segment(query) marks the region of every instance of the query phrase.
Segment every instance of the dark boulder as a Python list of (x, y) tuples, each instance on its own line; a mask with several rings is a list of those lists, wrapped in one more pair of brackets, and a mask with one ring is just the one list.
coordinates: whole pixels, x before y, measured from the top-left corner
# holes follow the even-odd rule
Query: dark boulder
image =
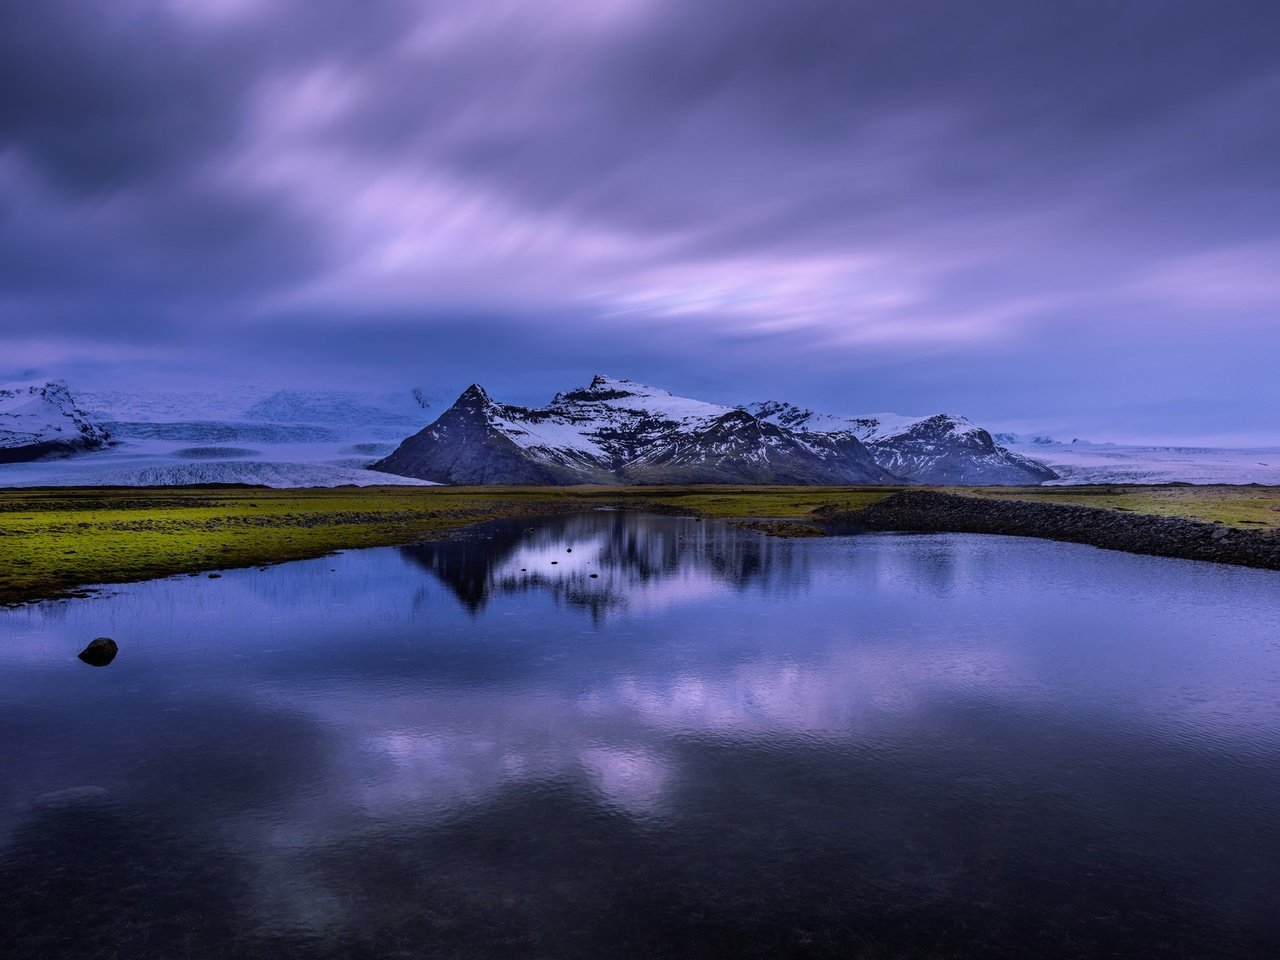
[(85, 649), (78, 654), (78, 658), (85, 663), (97, 667), (102, 667), (112, 663), (118, 652), (118, 647), (115, 641), (108, 637), (100, 637), (91, 641)]

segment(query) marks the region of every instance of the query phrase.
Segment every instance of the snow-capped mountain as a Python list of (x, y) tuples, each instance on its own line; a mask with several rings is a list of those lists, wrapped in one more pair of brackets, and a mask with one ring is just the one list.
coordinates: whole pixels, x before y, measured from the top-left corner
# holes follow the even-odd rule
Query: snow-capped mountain
[(435, 422), (403, 442), (392, 455), (374, 464), (371, 469), (446, 483), (512, 483), (545, 484), (602, 483), (890, 483), (896, 478), (880, 467), (858, 437), (800, 433), (733, 407), (672, 395), (668, 390), (597, 375), (587, 387), (560, 393), (545, 407), (530, 408), (496, 402), (480, 386), (473, 385)]
[(236, 385), (217, 392), (179, 392), (108, 391), (80, 393), (79, 402), (91, 421), (111, 433), (111, 448), (53, 463), (11, 463), (0, 465), (0, 486), (61, 485), (161, 485), (207, 483), (242, 483), (284, 487), (421, 483), (425, 481), (369, 472), (368, 463), (392, 451), (400, 438), (422, 427), (429, 417), (424, 407), (430, 402), (420, 391), (393, 393), (346, 391), (282, 391)]
[(804, 435), (836, 439), (853, 437), (863, 442), (883, 469), (911, 483), (976, 485), (989, 484), (1036, 484), (1055, 479), (1057, 474), (1040, 461), (1013, 452), (997, 444), (990, 433), (961, 416), (942, 414), (926, 417), (906, 417), (894, 414), (847, 416), (818, 413), (783, 402), (769, 401), (747, 405), (746, 410), (759, 418), (780, 425)]
[(109, 440), (108, 432), (78, 408), (66, 384), (59, 381), (52, 381), (42, 384), (32, 383), (0, 389), (0, 463), (13, 463), (65, 456), (103, 447)]

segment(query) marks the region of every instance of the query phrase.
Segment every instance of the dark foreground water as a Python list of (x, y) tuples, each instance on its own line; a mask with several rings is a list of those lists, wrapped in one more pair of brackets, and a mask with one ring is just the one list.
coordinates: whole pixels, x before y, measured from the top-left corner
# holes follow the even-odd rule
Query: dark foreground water
[[(601, 513), (525, 526), (495, 526), (470, 539), (116, 588), (113, 595), (0, 612), (0, 958), (337, 957), (1280, 957), (1280, 574), (1003, 537), (886, 535), (789, 542), (688, 520)], [(103, 633), (119, 641), (119, 658), (98, 670), (74, 659), (86, 641)]]

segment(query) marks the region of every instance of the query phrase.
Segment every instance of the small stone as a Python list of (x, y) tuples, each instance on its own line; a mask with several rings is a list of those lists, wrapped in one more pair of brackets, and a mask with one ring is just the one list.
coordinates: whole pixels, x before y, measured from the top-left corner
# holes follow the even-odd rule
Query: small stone
[(212, 573), (208, 575), (208, 579), (221, 579), (221, 574), (216, 573)]
[(588, 576), (592, 579), (594, 579), (598, 578), (598, 574), (593, 573)]
[(112, 663), (118, 652), (118, 647), (115, 641), (108, 637), (98, 637), (91, 641), (88, 645), (78, 656), (81, 661), (94, 667), (102, 667)]

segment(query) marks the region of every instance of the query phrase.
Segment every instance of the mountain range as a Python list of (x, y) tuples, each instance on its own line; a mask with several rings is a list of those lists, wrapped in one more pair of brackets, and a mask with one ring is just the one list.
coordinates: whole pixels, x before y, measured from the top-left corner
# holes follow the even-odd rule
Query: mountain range
[(686, 483), (863, 484), (915, 482), (944, 484), (1039, 483), (1057, 476), (1042, 463), (998, 447), (988, 432), (961, 417), (942, 414), (921, 419), (891, 416), (845, 417), (817, 414), (785, 403), (769, 402), (733, 407), (676, 396), (661, 388), (598, 375), (585, 387), (557, 394), (547, 406), (535, 408), (497, 402), (480, 385), (472, 385), (437, 420), (404, 441), (392, 454), (372, 464), (373, 470), (442, 483), (465, 484)]
[(1015, 453), (997, 443), (991, 434), (962, 416), (943, 414), (916, 418), (890, 414), (847, 416), (816, 413), (785, 402), (750, 403), (747, 408), (756, 416), (805, 434), (832, 437), (855, 437), (867, 446), (880, 466), (907, 482), (945, 485), (1032, 484), (1057, 479), (1057, 473), (1041, 461)]
[(61, 381), (0, 387), (0, 486), (242, 483), (286, 487), (452, 482), (601, 483), (720, 480), (727, 482), (861, 483), (901, 482), (934, 483), (1280, 483), (1280, 450), (1059, 442), (1042, 433), (993, 435), (962, 417), (946, 414), (915, 418), (886, 414), (836, 416), (773, 400), (734, 407), (677, 397), (656, 388), (600, 376), (585, 388), (562, 393), (544, 407), (529, 408), (496, 402), (477, 386), (443, 413), (422, 391), (281, 390), (266, 386), (237, 386), (214, 391), (72, 391)]

